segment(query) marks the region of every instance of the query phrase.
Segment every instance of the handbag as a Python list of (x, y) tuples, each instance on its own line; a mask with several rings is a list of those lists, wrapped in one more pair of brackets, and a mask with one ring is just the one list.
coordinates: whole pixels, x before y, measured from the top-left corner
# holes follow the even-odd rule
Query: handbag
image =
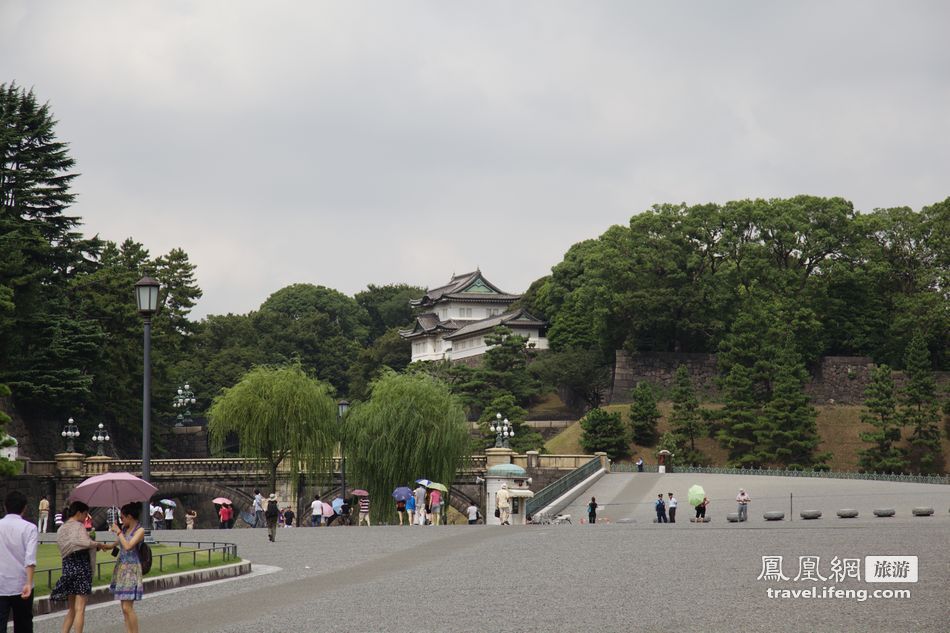
[(499, 508), (495, 508), (494, 512), (494, 516), (497, 518), (500, 518), (500, 510)]

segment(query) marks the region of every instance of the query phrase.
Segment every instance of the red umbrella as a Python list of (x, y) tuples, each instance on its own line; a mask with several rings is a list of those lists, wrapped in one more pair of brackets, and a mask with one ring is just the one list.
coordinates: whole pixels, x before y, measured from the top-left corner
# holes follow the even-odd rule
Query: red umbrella
[(77, 486), (69, 496), (69, 501), (81, 501), (91, 507), (120, 507), (130, 502), (147, 501), (159, 491), (155, 486), (129, 473), (119, 472), (117, 473), (107, 473), (91, 477), (87, 479)]
[(369, 494), (366, 490), (360, 489), (354, 489), (351, 494), (354, 496), (369, 496)]

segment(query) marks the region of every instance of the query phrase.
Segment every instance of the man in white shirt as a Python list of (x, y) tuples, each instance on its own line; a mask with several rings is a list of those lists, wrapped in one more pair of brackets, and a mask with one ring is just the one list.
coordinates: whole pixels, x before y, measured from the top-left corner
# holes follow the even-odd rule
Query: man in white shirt
[(165, 525), (164, 526), (165, 529), (173, 529), (174, 510), (172, 506), (166, 506), (164, 512)]
[(668, 504), (668, 509), (669, 523), (675, 523), (676, 510), (678, 505), (678, 502), (671, 491), (668, 494), (669, 499)]
[(466, 513), (468, 517), (468, 525), (475, 525), (477, 522), (479, 512), (477, 506), (473, 503), (466, 508)]
[(495, 497), (496, 503), (496, 507), (499, 511), (499, 520), (501, 525), (510, 525), (510, 513), (511, 509), (510, 500), (510, 492), (508, 491), (506, 483), (502, 483), (500, 488), (496, 493)]
[(4, 501), (6, 516), (0, 520), (0, 632), (6, 632), (9, 618), (12, 613), (14, 633), (33, 633), (33, 576), (35, 571), (38, 542), (38, 531), (35, 525), (23, 519), (22, 515), (27, 506), (27, 499), (21, 492), (14, 490), (7, 495)]
[(149, 513), (152, 524), (152, 529), (157, 530), (164, 528), (164, 513), (162, 507), (159, 505), (149, 504)]
[(742, 522), (747, 520), (748, 505), (751, 501), (751, 499), (744, 489), (740, 489), (736, 498), (737, 504), (738, 520)]
[(253, 504), (253, 508), (255, 515), (255, 522), (253, 527), (258, 528), (266, 527), (266, 523), (264, 515), (264, 499), (259, 489), (254, 489), (255, 494)]
[(311, 519), (310, 523), (311, 527), (318, 527), (321, 525), (323, 514), (323, 505), (318, 495), (314, 495), (314, 500), (311, 504)]
[(416, 516), (417, 524), (422, 526), (426, 525), (427, 515), (425, 506), (426, 500), (426, 489), (423, 485), (419, 484), (417, 488), (413, 491), (416, 508)]

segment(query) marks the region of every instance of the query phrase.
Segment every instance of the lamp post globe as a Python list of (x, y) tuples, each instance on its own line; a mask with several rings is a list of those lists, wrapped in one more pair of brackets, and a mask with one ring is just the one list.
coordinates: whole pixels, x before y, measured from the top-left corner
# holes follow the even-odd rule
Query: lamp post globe
[(66, 425), (60, 435), (65, 438), (67, 443), (66, 448), (66, 452), (71, 453), (75, 452), (74, 445), (74, 440), (80, 436), (80, 433), (78, 427), (75, 423), (74, 419), (71, 416), (68, 420)]

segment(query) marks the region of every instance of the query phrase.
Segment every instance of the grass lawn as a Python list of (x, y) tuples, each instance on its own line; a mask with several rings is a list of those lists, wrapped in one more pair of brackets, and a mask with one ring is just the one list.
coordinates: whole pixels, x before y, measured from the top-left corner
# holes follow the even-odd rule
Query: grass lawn
[[(222, 551), (212, 552), (209, 564), (208, 551), (199, 552), (194, 548), (162, 545), (151, 545), (153, 556), (153, 566), (146, 578), (239, 562), (239, 558), (230, 557), (224, 561)], [(35, 576), (35, 596), (48, 595), (60, 576), (61, 559), (58, 548), (55, 544), (40, 544), (37, 553), (37, 570)], [(108, 551), (98, 553), (97, 561), (101, 577), (97, 578), (97, 571), (93, 569), (93, 586), (107, 585), (111, 582), (112, 564), (115, 560)], [(160, 559), (159, 555), (176, 554), (180, 555), (165, 556)], [(54, 569), (51, 575), (43, 570)]]

